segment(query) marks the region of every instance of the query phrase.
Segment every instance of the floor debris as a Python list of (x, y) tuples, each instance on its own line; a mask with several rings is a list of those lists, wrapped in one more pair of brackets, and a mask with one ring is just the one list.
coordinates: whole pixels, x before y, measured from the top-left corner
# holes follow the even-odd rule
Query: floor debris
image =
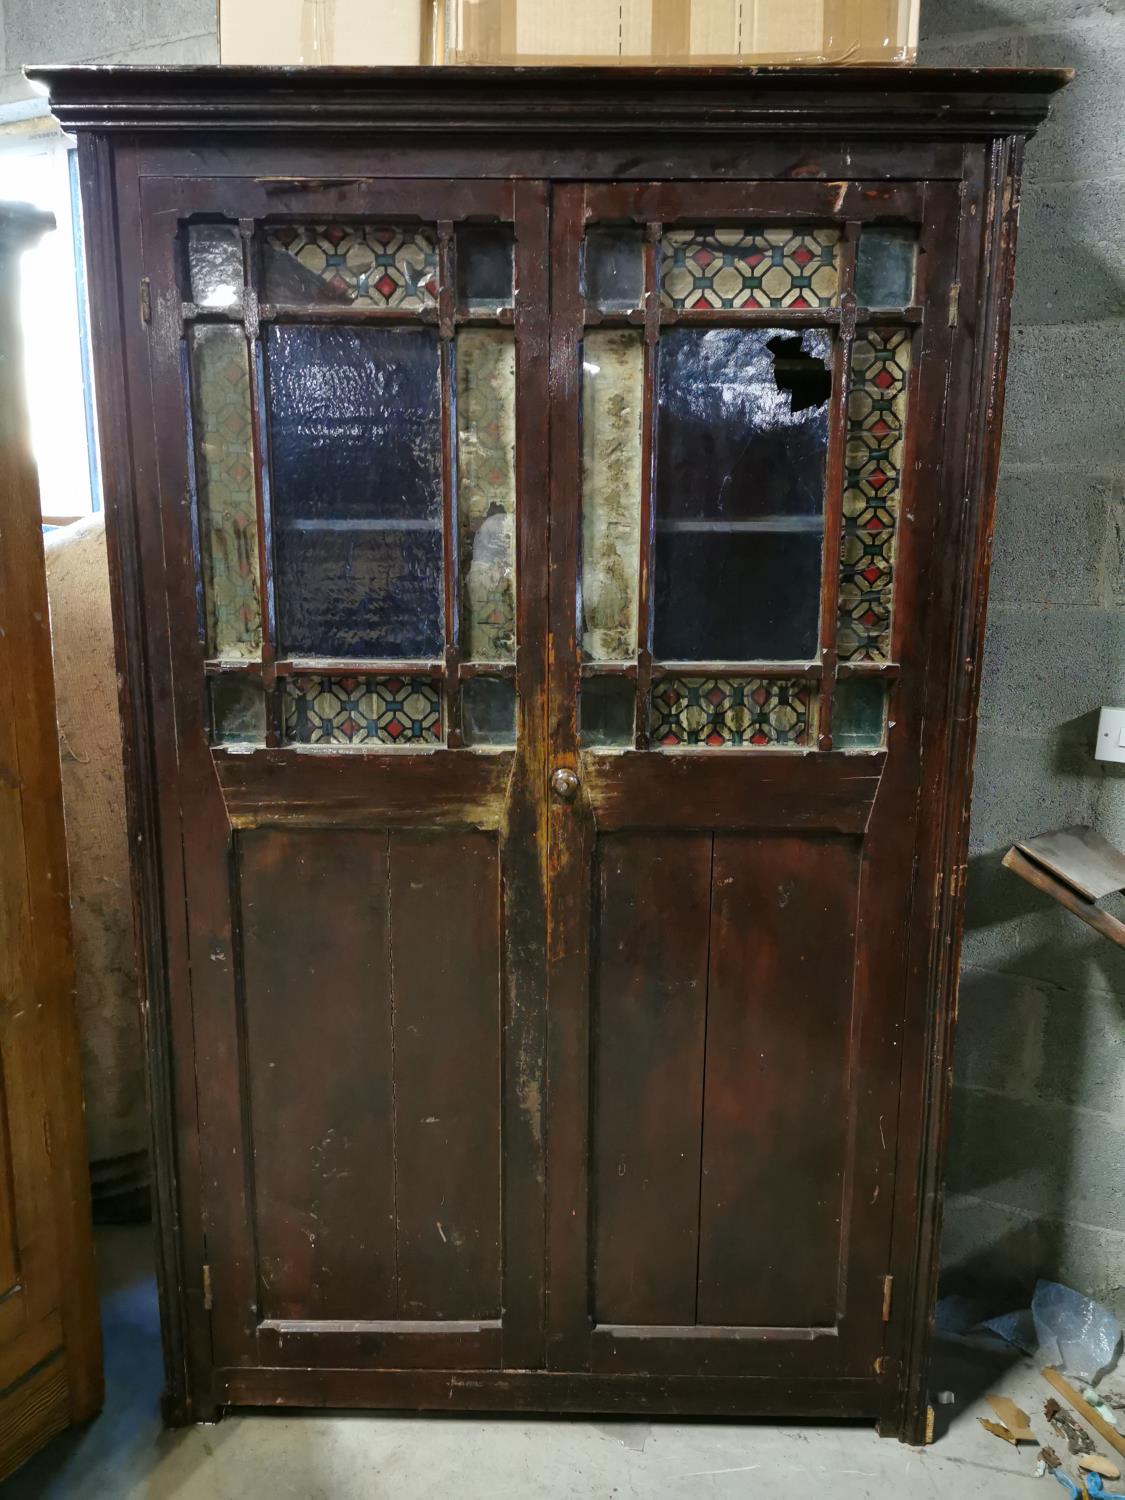
[(1044, 1416), (1056, 1434), (1066, 1442), (1069, 1453), (1073, 1455), (1090, 1454), (1094, 1452), (1093, 1440), (1063, 1406), (1055, 1398), (1049, 1398), (1044, 1404)]
[(1029, 1416), (1009, 1398), (1003, 1396), (989, 1395), (986, 1399), (994, 1414), (999, 1420), (994, 1422), (984, 1418), (979, 1419), (985, 1430), (1014, 1446), (1024, 1442), (1033, 1443), (1038, 1441), (1029, 1424)]

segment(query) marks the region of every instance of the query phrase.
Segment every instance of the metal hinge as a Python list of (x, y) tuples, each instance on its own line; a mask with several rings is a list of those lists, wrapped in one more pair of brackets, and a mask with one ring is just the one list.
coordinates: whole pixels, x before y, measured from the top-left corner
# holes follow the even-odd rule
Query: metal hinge
[(949, 295), (948, 318), (948, 325), (955, 328), (958, 323), (960, 281), (955, 281), (951, 286)]
[(141, 281), (140, 285), (139, 306), (142, 324), (149, 325), (151, 321), (151, 287), (149, 278), (145, 277)]
[(886, 1323), (890, 1321), (894, 1279), (893, 1275), (886, 1275), (883, 1280), (882, 1322)]
[(203, 1303), (204, 1310), (210, 1312), (213, 1308), (212, 1271), (209, 1264), (204, 1264), (202, 1268)]

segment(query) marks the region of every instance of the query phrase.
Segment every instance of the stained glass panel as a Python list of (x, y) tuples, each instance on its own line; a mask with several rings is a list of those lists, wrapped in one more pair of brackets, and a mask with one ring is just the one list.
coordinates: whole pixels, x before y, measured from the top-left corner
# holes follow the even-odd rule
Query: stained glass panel
[(441, 684), (426, 678), (407, 676), (349, 676), (333, 677), (309, 675), (287, 678), (284, 685), (284, 732), (287, 742), (310, 745), (406, 745), (442, 743)]
[(841, 661), (882, 661), (890, 655), (893, 576), (897, 525), (901, 499), (904, 430), (912, 338), (908, 329), (880, 330), (860, 329), (853, 347), (848, 404), (848, 426), (839, 601), (838, 654)]
[(443, 650), (442, 442), (438, 334), (428, 327), (332, 327), (291, 324), (269, 326), (266, 334), (272, 489), (280, 646), (284, 655), (434, 660)]
[(579, 739), (583, 748), (625, 748), (634, 745), (634, 722), (636, 698), (636, 683), (629, 678), (607, 676), (584, 678), (581, 685), (579, 704)]
[(515, 340), (511, 331), (490, 329), (463, 329), (458, 335), (456, 345), (457, 377), (458, 489), (462, 591), (462, 648), (465, 659), (480, 662), (511, 661), (515, 649)]
[(583, 268), (585, 297), (591, 305), (603, 311), (620, 311), (640, 308), (644, 288), (643, 234), (640, 229), (628, 227), (599, 227), (589, 229), (585, 239)]
[(476, 311), (494, 310), (511, 305), (513, 289), (513, 232), (510, 225), (471, 225), (461, 227), (457, 234), (457, 301)]
[(209, 692), (213, 743), (221, 744), (263, 744), (265, 739), (266, 721), (265, 697), (260, 679), (240, 675), (224, 674), (209, 681)]
[(188, 265), (191, 300), (201, 308), (236, 310), (241, 305), (244, 282), (242, 240), (237, 226), (230, 224), (191, 224), (188, 229)]
[(251, 403), (247, 343), (240, 325), (198, 324), (189, 333), (196, 491), (205, 601), (207, 648), (212, 656), (241, 659), (259, 656), (262, 638)]
[(597, 330), (588, 332), (584, 341), (582, 399), (583, 469), (581, 606), (582, 612), (582, 648), (586, 658), (605, 661), (633, 659), (636, 651), (639, 573), (644, 350), (642, 334), (628, 330)]
[(510, 746), (516, 742), (516, 695), (515, 684), (512, 680), (485, 676), (469, 678), (462, 687), (462, 728), (465, 744), (469, 746)]
[(880, 747), (884, 742), (886, 713), (886, 685), (881, 680), (866, 678), (847, 678), (836, 683), (832, 728), (833, 748), (840, 750), (854, 750)]
[(830, 228), (737, 228), (705, 227), (666, 230), (661, 242), (660, 284), (662, 301), (665, 307), (683, 310), (706, 308), (733, 309), (744, 307), (789, 308), (815, 308), (832, 306), (838, 294), (838, 230)]
[(825, 331), (729, 328), (672, 328), (661, 337), (658, 379), (658, 425), (655, 499), (654, 654), (663, 661), (798, 661), (811, 659), (817, 650), (830, 375), (831, 336)]
[(916, 235), (912, 229), (864, 229), (859, 242), (855, 279), (855, 294), (859, 306), (873, 308), (895, 308), (909, 305), (913, 295)]
[(436, 304), (438, 277), (436, 245), (432, 233), (422, 228), (353, 224), (287, 224), (268, 227), (263, 236), (263, 289), (266, 302), (308, 304), (326, 303), (418, 311)]
[(683, 677), (661, 679), (653, 687), (651, 726), (653, 744), (670, 748), (685, 746), (778, 748), (807, 746), (812, 739), (813, 687), (808, 681), (753, 678), (741, 679)]

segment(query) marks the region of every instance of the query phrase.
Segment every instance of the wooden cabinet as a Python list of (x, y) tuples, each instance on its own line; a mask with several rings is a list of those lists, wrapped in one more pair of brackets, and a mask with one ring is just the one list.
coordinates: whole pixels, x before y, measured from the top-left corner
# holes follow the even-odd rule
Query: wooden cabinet
[(65, 838), (40, 499), (23, 389), (19, 262), (55, 224), (51, 215), (21, 204), (0, 205), (0, 1091), (0, 1481), (69, 1424), (89, 1421), (103, 1404), (103, 1381), (75, 1002)]
[(80, 135), (142, 926), (159, 1165), (169, 1416), (180, 1421), (238, 1403), (868, 1417), (906, 1438), (922, 1435), (968, 796), (1021, 152), (1062, 72), (267, 72), (44, 70), (60, 119)]

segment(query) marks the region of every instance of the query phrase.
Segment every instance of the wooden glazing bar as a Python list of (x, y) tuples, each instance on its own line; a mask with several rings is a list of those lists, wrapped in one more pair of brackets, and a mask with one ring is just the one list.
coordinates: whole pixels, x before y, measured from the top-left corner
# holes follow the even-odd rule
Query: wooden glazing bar
[(818, 713), (818, 749), (831, 750), (837, 650), (840, 560), (848, 417), (848, 393), (852, 346), (856, 328), (854, 286), (856, 258), (860, 226), (855, 220), (845, 224), (838, 252), (840, 310), (840, 324), (833, 352), (833, 393), (829, 424), (829, 442), (825, 490), (820, 619), (821, 662), (823, 674)]
[[(262, 675), (262, 665), (260, 661), (235, 660), (223, 658), (209, 658), (203, 664), (204, 672), (207, 677), (228, 676), (241, 676), (259, 680)], [(280, 675), (280, 664), (275, 664), (275, 671)]]
[(444, 671), (444, 661), (368, 660), (340, 658), (286, 658), (275, 662), (274, 670), (277, 676), (284, 677), (307, 675), (338, 676), (395, 676), (404, 675), (441, 677)]
[(268, 428), (263, 353), (260, 336), (258, 293), (259, 283), (254, 219), (239, 219), (244, 267), (244, 324), (248, 350), (259, 572), (262, 648), (262, 681), (265, 692), (266, 718), (265, 744), (270, 748), (281, 743), (281, 705), (276, 689), (277, 616), (273, 572), (272, 528), (269, 485)]
[(354, 303), (344, 304), (320, 304), (304, 305), (262, 304), (258, 311), (259, 320), (264, 323), (284, 323), (371, 324), (401, 326), (420, 324), (433, 326), (440, 323), (441, 316), (439, 308), (372, 307)]
[(636, 661), (630, 662), (595, 662), (587, 661), (580, 664), (580, 675), (583, 680), (596, 677), (613, 677), (631, 679), (636, 679), (638, 669)]
[(819, 680), (823, 674), (822, 663), (746, 662), (719, 662), (691, 661), (687, 662), (661, 662), (652, 664), (651, 675), (654, 680), (669, 677), (712, 677)]
[(858, 661), (853, 663), (837, 663), (835, 676), (837, 681), (859, 678), (872, 678), (892, 681), (898, 678), (901, 668), (898, 662), (882, 662)]
[(801, 308), (768, 307), (757, 305), (734, 308), (710, 308), (676, 309), (660, 305), (659, 320), (661, 326), (685, 325), (706, 326), (792, 327), (797, 328), (837, 326), (841, 320), (841, 309), (833, 307)]
[(637, 688), (635, 708), (635, 745), (637, 749), (648, 749), (650, 733), (649, 699), (652, 669), (653, 606), (655, 560), (655, 486), (657, 402), (656, 385), (658, 369), (660, 321), (659, 288), (659, 248), (662, 226), (658, 221), (647, 224), (644, 251), (644, 381), (643, 385), (639, 579), (637, 609)]
[(459, 674), (462, 681), (480, 677), (500, 678), (506, 680), (515, 680), (517, 673), (515, 661), (510, 660), (502, 662), (460, 662)]
[(458, 748), (462, 744), (460, 685), (461, 636), (458, 519), (458, 507), (454, 458), (456, 446), (455, 373), (454, 365), (455, 245), (452, 221), (444, 219), (437, 224), (439, 274), (438, 317), (441, 346), (440, 382), (441, 386), (443, 557), (445, 651), (444, 689), (446, 741), (450, 748)]

